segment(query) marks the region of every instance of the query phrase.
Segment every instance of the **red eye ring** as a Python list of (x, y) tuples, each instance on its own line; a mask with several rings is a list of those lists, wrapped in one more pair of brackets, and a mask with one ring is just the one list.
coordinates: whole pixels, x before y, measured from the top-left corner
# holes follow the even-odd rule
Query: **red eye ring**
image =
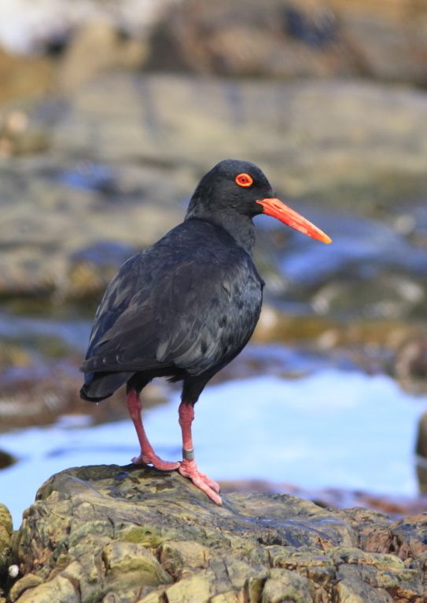
[(249, 174), (245, 173), (241, 173), (236, 176), (235, 180), (236, 184), (242, 187), (248, 187), (252, 186), (253, 182), (254, 182), (252, 177)]

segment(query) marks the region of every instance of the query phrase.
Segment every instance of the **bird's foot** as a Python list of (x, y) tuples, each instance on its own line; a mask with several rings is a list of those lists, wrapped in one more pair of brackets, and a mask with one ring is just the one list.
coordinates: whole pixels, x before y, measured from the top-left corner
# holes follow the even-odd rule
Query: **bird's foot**
[(218, 494), (220, 490), (219, 485), (213, 480), (206, 475), (200, 472), (194, 460), (190, 460), (184, 459), (180, 464), (178, 471), (181, 475), (190, 479), (196, 487), (200, 489), (212, 500), (218, 505), (222, 505), (222, 499)]
[(132, 463), (135, 464), (151, 465), (155, 468), (162, 471), (172, 471), (177, 469), (181, 466), (179, 462), (171, 462), (163, 460), (154, 453), (148, 453), (144, 454), (142, 452), (139, 456), (132, 459)]

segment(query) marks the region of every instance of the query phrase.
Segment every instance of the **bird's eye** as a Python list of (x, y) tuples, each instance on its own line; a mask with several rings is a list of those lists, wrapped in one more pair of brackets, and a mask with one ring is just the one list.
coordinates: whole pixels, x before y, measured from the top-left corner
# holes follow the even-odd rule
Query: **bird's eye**
[(254, 182), (252, 177), (249, 174), (245, 173), (241, 173), (236, 176), (235, 180), (236, 184), (242, 187), (248, 187), (252, 186), (253, 182)]

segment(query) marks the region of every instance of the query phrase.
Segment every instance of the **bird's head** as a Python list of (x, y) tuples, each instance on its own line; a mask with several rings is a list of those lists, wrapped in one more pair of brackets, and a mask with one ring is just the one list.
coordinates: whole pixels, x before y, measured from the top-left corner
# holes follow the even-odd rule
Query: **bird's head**
[(302, 216), (275, 197), (272, 187), (261, 169), (252, 163), (245, 161), (229, 159), (220, 162), (214, 167), (202, 178), (191, 199), (186, 217), (209, 218), (220, 214), (233, 212), (251, 218), (261, 214), (269, 215), (305, 234), (326, 243), (331, 243), (330, 237)]

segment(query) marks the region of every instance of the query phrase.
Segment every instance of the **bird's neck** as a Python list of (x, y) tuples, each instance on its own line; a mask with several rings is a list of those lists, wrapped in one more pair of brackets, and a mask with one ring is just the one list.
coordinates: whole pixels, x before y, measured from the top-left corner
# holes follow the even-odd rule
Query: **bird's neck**
[(223, 211), (213, 214), (202, 212), (198, 216), (198, 212), (188, 212), (185, 219), (195, 218), (207, 221), (221, 227), (230, 234), (237, 244), (245, 250), (248, 254), (252, 255), (253, 248), (255, 243), (255, 229), (251, 218), (240, 214), (232, 210), (221, 210)]

